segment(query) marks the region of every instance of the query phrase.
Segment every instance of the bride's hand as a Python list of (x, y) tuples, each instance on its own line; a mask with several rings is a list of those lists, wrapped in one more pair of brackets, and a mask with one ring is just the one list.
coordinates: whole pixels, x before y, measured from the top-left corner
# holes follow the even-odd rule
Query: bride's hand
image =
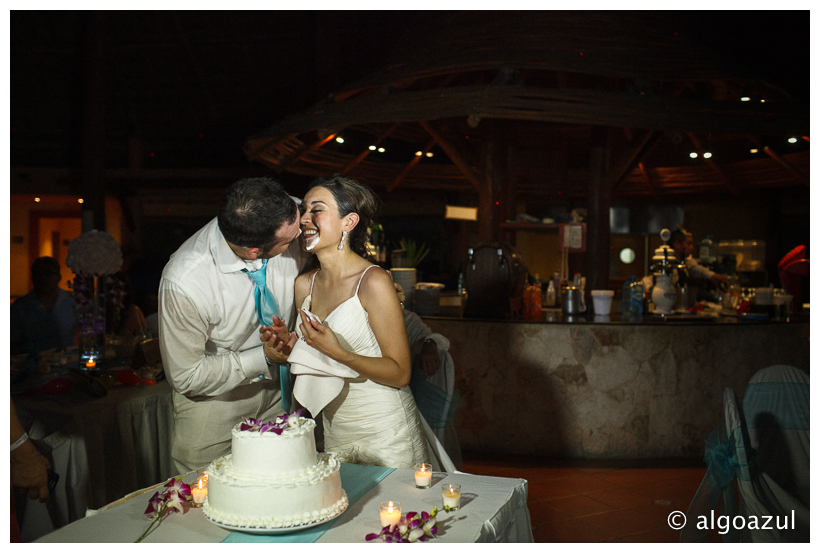
[(266, 342), (270, 340), (274, 337), (276, 337), (281, 341), (287, 343), (290, 338), (287, 327), (282, 319), (274, 315), (272, 321), (272, 325), (268, 326), (263, 326), (259, 329), (261, 341)]
[(310, 320), (303, 311), (299, 309), (299, 314), (302, 321), (300, 327), (304, 341), (322, 353), (336, 360), (338, 355), (345, 351), (339, 343), (335, 334), (330, 328), (315, 320)]

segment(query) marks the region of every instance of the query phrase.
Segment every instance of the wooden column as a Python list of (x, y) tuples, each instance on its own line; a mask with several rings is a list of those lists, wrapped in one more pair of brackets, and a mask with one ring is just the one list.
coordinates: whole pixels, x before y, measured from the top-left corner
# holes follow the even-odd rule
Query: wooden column
[(480, 192), (478, 216), (479, 230), (479, 237), (482, 242), (495, 240), (499, 240), (501, 212), (501, 193), (506, 175), (506, 143), (503, 127), (493, 120), (484, 120), (482, 124), (486, 133), (481, 151), (479, 179), (482, 187)]
[[(508, 134), (505, 133), (503, 154), (505, 162), (504, 166), (503, 185), (501, 192), (501, 203), (499, 213), (499, 225), (509, 220), (514, 220), (517, 214), (518, 192), (518, 182), (516, 177), (515, 164), (513, 153), (512, 141), (507, 139)], [(517, 232), (507, 230), (503, 232), (499, 232), (499, 238), (503, 241), (513, 246), (517, 246)]]
[(82, 13), (83, 25), (79, 26), (83, 31), (83, 70), (82, 145), (81, 175), (83, 204), (82, 215), (82, 231), (86, 232), (95, 229), (106, 231), (105, 206), (105, 93), (105, 57), (107, 49), (105, 38), (105, 12), (92, 11)]
[(607, 128), (599, 126), (593, 126), (591, 130), (590, 175), (589, 199), (587, 227), (587, 258), (586, 291), (609, 288), (609, 260), (610, 250), (609, 212), (611, 204), (611, 188), (606, 185), (605, 180), (607, 172)]

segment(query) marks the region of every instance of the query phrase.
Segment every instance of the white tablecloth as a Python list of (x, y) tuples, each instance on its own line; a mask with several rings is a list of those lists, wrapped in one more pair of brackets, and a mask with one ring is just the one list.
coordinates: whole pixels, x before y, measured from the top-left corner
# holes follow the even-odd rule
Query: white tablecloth
[(17, 396), (13, 398), (21, 419), (35, 443), (44, 448), (54, 470), (60, 477), (59, 483), (45, 504), (16, 495), (18, 511), (22, 511), (19, 522), (23, 541), (30, 541), (84, 516), (87, 509), (97, 509), (127, 494), (171, 477), (176, 471), (170, 456), (170, 445), (173, 432), (173, 407), (170, 387), (165, 380), (154, 386), (140, 385), (135, 387), (118, 384), (111, 389), (106, 397), (94, 398), (75, 387), (65, 396)]
[[(378, 503), (390, 500), (401, 502), (403, 512), (429, 510), (435, 505), (442, 505), (440, 483), (460, 483), (462, 487), (462, 506), (458, 511), (440, 514), (441, 528), (436, 543), (503, 542), (533, 542), (527, 505), (527, 481), (520, 479), (487, 477), (458, 473), (435, 473), (433, 487), (426, 490), (415, 489), (413, 470), (397, 469), (377, 484), (357, 502), (352, 505), (336, 520), (331, 529), (318, 539), (316, 543), (365, 543), (365, 535), (380, 530)], [(134, 542), (149, 525), (143, 514), (154, 489), (145, 493), (102, 509), (98, 513), (75, 522), (42, 538), (37, 542)], [(205, 543), (222, 542), (230, 533), (205, 519), (201, 509), (189, 508), (186, 503), (186, 513), (171, 513), (144, 541), (148, 543)], [(194, 479), (190, 473), (183, 478), (186, 482)]]

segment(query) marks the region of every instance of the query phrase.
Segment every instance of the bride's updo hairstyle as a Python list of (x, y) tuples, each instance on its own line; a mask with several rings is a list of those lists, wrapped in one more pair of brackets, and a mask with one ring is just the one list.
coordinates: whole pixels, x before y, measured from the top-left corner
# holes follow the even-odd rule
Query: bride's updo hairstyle
[(346, 176), (335, 175), (318, 179), (310, 185), (309, 190), (319, 186), (331, 191), (337, 206), (339, 217), (342, 218), (351, 213), (356, 213), (359, 217), (359, 221), (355, 228), (350, 232), (348, 237), (350, 250), (367, 259), (367, 250), (366, 245), (368, 238), (369, 230), (374, 223), (374, 219), (381, 205), (381, 201), (371, 189)]

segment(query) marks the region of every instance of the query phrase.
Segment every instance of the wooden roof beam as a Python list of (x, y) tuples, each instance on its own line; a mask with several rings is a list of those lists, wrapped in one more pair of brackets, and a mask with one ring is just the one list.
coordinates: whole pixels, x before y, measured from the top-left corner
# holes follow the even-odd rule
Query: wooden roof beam
[(387, 188), (387, 192), (391, 192), (404, 178), (412, 169), (417, 164), (424, 158), (426, 154), (436, 143), (436, 139), (432, 138), (425, 146), (420, 155), (416, 155), (404, 169)]
[(459, 74), (459, 73), (454, 72), (454, 73), (447, 74), (443, 80), (436, 87), (434, 87), (439, 89), (444, 88), (450, 84)]
[(780, 164), (808, 187), (810, 184), (809, 177), (804, 173), (795, 167), (782, 157), (766, 145), (762, 150), (774, 160)]
[(300, 133), (319, 128), (339, 128), (357, 124), (425, 121), (473, 115), (486, 119), (505, 119), (619, 127), (627, 126), (637, 128), (686, 132), (717, 132), (808, 135), (808, 110), (791, 104), (771, 103), (752, 105), (742, 102), (725, 102), (636, 95), (617, 91), (571, 89), (546, 89), (530, 87), (485, 85), (481, 86), (460, 86), (438, 89), (371, 95), (334, 103), (318, 105), (312, 109), (286, 118), (254, 137), (278, 137), (296, 132)]
[[(710, 159), (704, 158), (705, 163), (715, 172), (729, 191), (735, 196), (739, 196), (739, 191), (722, 169), (721, 167)], [(688, 131), (686, 134), (698, 153), (698, 155), (702, 157), (704, 153), (700, 142), (694, 134)]]
[[(371, 149), (366, 148), (355, 158), (344, 167), (341, 171), (342, 174), (346, 174), (355, 167), (369, 155)], [(377, 146), (397, 128), (398, 123), (394, 123), (387, 128), (376, 140), (372, 145)]]
[(470, 167), (463, 152), (455, 142), (443, 136), (443, 133), (435, 129), (426, 121), (419, 121), (419, 123), (426, 132), (437, 141), (439, 145), (442, 149), (479, 194), (484, 193), (484, 188), (475, 172)]
[(627, 175), (633, 171), (636, 166), (656, 144), (661, 132), (648, 130), (634, 138), (628, 146), (626, 151), (608, 173), (602, 184), (605, 187), (611, 192)]
[(330, 133), (327, 137), (309, 145), (307, 144), (295, 152), (284, 162), (276, 168), (277, 172), (280, 173), (286, 170), (291, 165), (309, 153), (316, 150), (328, 142), (332, 140), (337, 136), (338, 132)]
[(639, 162), (638, 166), (649, 189), (653, 199), (657, 199), (659, 194), (651, 176), (643, 163)]
[(249, 150), (252, 138), (246, 139), (243, 149), (244, 149), (247, 159), (253, 161), (270, 149), (281, 143), (292, 139), (299, 135), (296, 133), (292, 133), (283, 137), (279, 137), (266, 141), (262, 146), (252, 150)]

